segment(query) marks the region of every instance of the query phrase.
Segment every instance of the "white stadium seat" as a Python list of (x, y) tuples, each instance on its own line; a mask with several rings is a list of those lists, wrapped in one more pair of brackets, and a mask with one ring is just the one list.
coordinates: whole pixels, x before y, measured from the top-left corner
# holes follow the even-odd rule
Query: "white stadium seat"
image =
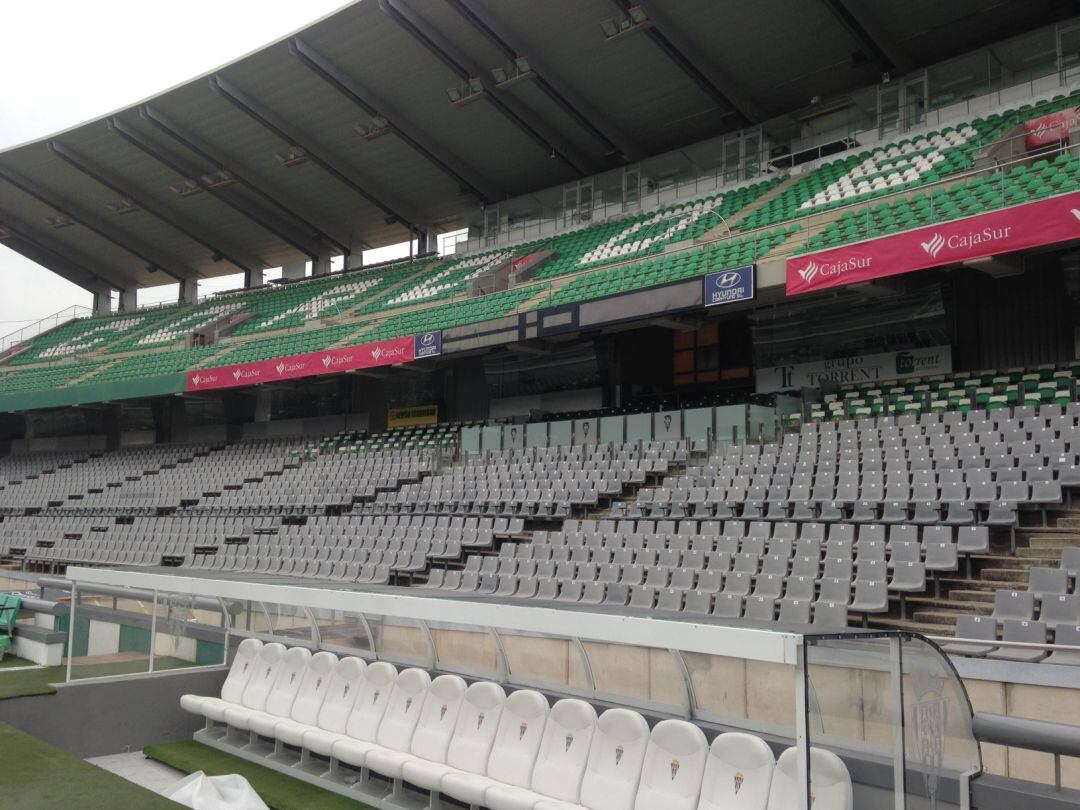
[(696, 810), (766, 810), (775, 766), (775, 758), (770, 747), (762, 740), (754, 735), (737, 732), (728, 732), (717, 736), (710, 747), (702, 781), (700, 798)]
[[(361, 785), (379, 785), (363, 777), (367, 770), (391, 780), (393, 801), (408, 799), (404, 784), (430, 792), (428, 806), (439, 806), (439, 793), (473, 807), (510, 810), (791, 810), (799, 794), (797, 749), (790, 748), (775, 762), (769, 745), (754, 735), (736, 732), (720, 734), (710, 746), (698, 725), (680, 720), (663, 720), (651, 730), (639, 712), (611, 707), (598, 718), (591, 704), (568, 698), (550, 708), (543, 694), (521, 689), (508, 697), (500, 684), (483, 681), (467, 686), (460, 676), (445, 674), (432, 679), (424, 669), (398, 670), (386, 662), (367, 663), (352, 656), (339, 660), (334, 654), (248, 640), (239, 646), (219, 698), (185, 695), (180, 699), (183, 709), (207, 717), (207, 743), (258, 760), (268, 757), (254, 744), (260, 736), (274, 739), (272, 762), (284, 763), (285, 746), (300, 747), (300, 771), (310, 780), (321, 772), (313, 755), (331, 758), (327, 775), (337, 773), (337, 762), (362, 769)], [(828, 750), (811, 748), (811, 786), (814, 810), (852, 810), (852, 782), (843, 761)], [(251, 732), (249, 744), (228, 735), (213, 737), (212, 722)]]
[[(811, 748), (811, 792), (814, 810), (852, 810), (853, 804), (851, 780), (846, 767), (840, 758), (831, 752), (820, 748)], [(770, 791), (768, 810), (789, 810), (797, 805), (797, 798), (802, 787), (798, 777), (798, 751), (793, 747), (784, 751), (778, 759)]]
[(252, 665), (252, 671), (239, 701), (205, 702), (202, 707), (202, 713), (211, 720), (218, 722), (226, 722), (226, 713), (237, 709), (261, 711), (265, 706), (266, 698), (274, 684), (277, 666), (285, 652), (285, 647), (278, 643), (268, 643), (261, 647)]
[(249, 638), (244, 640), (239, 644), (229, 671), (222, 687), (220, 697), (212, 697), (192, 695), (182, 695), (181, 706), (186, 711), (197, 714), (203, 714), (202, 708), (208, 701), (222, 704), (222, 711), (226, 705), (239, 703), (252, 672), (254, 663), (263, 645), (261, 641)]
[(533, 810), (537, 802), (550, 799), (575, 802), (579, 799), (581, 785), (597, 720), (594, 708), (583, 700), (565, 699), (556, 703), (551, 709), (533, 771), (530, 790), (517, 787), (498, 785), (491, 787), (485, 792), (485, 805), (495, 810)]
[(283, 655), (276, 669), (274, 685), (268, 693), (262, 710), (232, 709), (226, 711), (226, 721), (232, 726), (252, 731), (265, 736), (272, 736), (277, 723), (290, 717), (293, 704), (299, 691), (311, 655), (310, 651), (302, 647), (292, 647)]
[(649, 739), (649, 725), (639, 713), (630, 710), (616, 708), (605, 711), (598, 719), (581, 787), (580, 802), (542, 801), (535, 804), (535, 810), (575, 810), (583, 807), (592, 810), (633, 810), (641, 769)]
[[(332, 752), (334, 757), (350, 765), (361, 767), (366, 765), (366, 756), (371, 751), (387, 749), (400, 752), (407, 751), (420, 716), (425, 694), (432, 680), (426, 671), (410, 668), (398, 673), (394, 680), (380, 720), (376, 720), (377, 729), (374, 741), (368, 741), (366, 737), (356, 737), (350, 731), (350, 737), (334, 743)], [(378, 689), (372, 695), (374, 708), (382, 694)], [(364, 733), (367, 729), (361, 728), (359, 733)]]
[[(357, 674), (350, 670), (342, 674), (342, 697), (328, 700), (320, 714), (319, 729), (307, 731), (303, 736), (303, 746), (311, 752), (328, 757), (333, 754), (333, 746), (340, 741), (365, 741), (373, 743), (390, 695), (393, 682), (398, 672), (390, 663), (376, 662), (366, 665)], [(332, 700), (335, 707), (340, 701), (342, 713), (326, 710)], [(351, 698), (344, 693), (347, 684), (352, 684), (349, 692), (356, 692)], [(350, 709), (346, 715), (346, 705)]]
[(288, 719), (278, 721), (270, 732), (262, 731), (259, 723), (253, 723), (254, 730), (265, 736), (272, 736), (286, 744), (294, 746), (301, 746), (304, 732), (311, 727), (317, 725), (319, 715), (325, 699), (329, 693), (332, 676), (339, 662), (337, 656), (332, 653), (322, 651), (311, 656), (296, 696)]
[[(367, 767), (391, 778), (402, 778), (402, 769), (406, 762), (418, 760), (439, 763), (444, 763), (467, 687), (463, 679), (455, 675), (442, 675), (429, 682), (412, 733), (406, 741), (400, 734), (408, 723), (403, 723), (387, 736), (383, 734), (386, 718), (380, 728), (378, 740), (383, 747), (368, 753), (364, 763)], [(414, 702), (410, 711), (416, 714), (417, 708)], [(400, 748), (402, 740), (407, 744)]]
[(636, 810), (650, 810), (661, 807), (667, 810), (693, 810), (697, 807), (703, 774), (709, 750), (709, 744), (703, 732), (695, 725), (681, 720), (663, 720), (653, 728), (646, 751), (634, 806)]
[(483, 805), (486, 791), (491, 786), (501, 785), (528, 789), (544, 732), (550, 708), (547, 700), (541, 693), (531, 690), (518, 690), (506, 698), (487, 764), (485, 776), (468, 773), (449, 773), (442, 779), (440, 789), (442, 793), (469, 804)]
[(464, 771), (475, 774), (482, 773), (488, 761), (506, 697), (501, 685), (489, 682), (477, 682), (468, 687), (464, 696), (445, 758), (445, 764), (430, 758), (407, 761), (402, 768), (402, 778), (408, 783), (430, 790), (438, 791), (444, 776)]

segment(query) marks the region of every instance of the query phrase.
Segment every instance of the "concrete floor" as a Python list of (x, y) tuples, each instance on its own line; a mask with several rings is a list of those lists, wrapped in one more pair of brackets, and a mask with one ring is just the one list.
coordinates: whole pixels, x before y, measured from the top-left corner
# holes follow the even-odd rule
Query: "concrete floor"
[(131, 782), (158, 793), (183, 778), (186, 774), (154, 760), (146, 758), (141, 751), (88, 758), (86, 761), (113, 773)]

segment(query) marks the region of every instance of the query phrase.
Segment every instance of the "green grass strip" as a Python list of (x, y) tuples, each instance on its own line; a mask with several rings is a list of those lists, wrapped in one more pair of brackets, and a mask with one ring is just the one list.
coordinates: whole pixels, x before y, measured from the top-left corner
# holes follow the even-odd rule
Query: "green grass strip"
[(43, 741), (22, 732), (0, 721), (0, 751), (4, 751), (4, 767), (0, 769), (0, 806), (22, 810), (54, 810), (58, 808), (107, 808), (111, 810), (175, 810), (177, 805), (152, 792), (69, 754)]
[(0, 662), (0, 670), (15, 667), (34, 666), (34, 662), (17, 657), (9, 653)]
[[(57, 666), (7, 672), (0, 671), (0, 700), (27, 696), (55, 694), (56, 690), (51, 684), (64, 683), (66, 676), (66, 666)], [(130, 660), (109, 663), (76, 665), (72, 666), (72, 680), (119, 675), (143, 673), (147, 671), (148, 664), (147, 660)], [(155, 672), (184, 667), (194, 666), (191, 662), (168, 657), (155, 657)]]
[(246, 778), (253, 788), (272, 810), (372, 810), (355, 800), (314, 786), (295, 778), (192, 740), (183, 740), (145, 747), (144, 755), (189, 774), (200, 770), (209, 775), (239, 774)]

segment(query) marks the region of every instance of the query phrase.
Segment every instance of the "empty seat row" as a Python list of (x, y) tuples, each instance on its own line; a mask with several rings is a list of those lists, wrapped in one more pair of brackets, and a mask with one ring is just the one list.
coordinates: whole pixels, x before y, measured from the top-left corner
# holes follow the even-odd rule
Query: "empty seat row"
[[(755, 735), (733, 732), (718, 735), (710, 745), (700, 727), (682, 720), (661, 720), (652, 729), (640, 714), (623, 708), (609, 708), (598, 717), (591, 704), (568, 698), (550, 705), (543, 695), (527, 688), (507, 694), (499, 684), (481, 681), (468, 685), (456, 675), (432, 676), (420, 669), (397, 670), (387, 662), (368, 663), (353, 658), (245, 639), (239, 646), (219, 697), (182, 696), (181, 707), (206, 718), (206, 734), (234, 740), (238, 748), (259, 738), (272, 738), (278, 759), (286, 750), (299, 749), (302, 756), (328, 759), (326, 775), (338, 775), (343, 766), (391, 779), (393, 797), (404, 799), (409, 785), (435, 799), (440, 793), (467, 804), (502, 810), (715, 810), (737, 806), (749, 810), (788, 810), (796, 804), (799, 786), (796, 748), (786, 749), (777, 761), (770, 747)], [(852, 784), (844, 761), (826, 749), (811, 748), (811, 789), (816, 810), (852, 810)], [(227, 725), (223, 736), (215, 724)]]

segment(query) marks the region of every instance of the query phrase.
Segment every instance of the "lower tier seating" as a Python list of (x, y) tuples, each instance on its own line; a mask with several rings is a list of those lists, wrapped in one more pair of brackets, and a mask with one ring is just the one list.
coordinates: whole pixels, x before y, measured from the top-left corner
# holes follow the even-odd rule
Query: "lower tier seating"
[[(771, 748), (757, 736), (738, 732), (721, 733), (710, 744), (699, 726), (680, 720), (662, 720), (651, 728), (640, 713), (613, 707), (599, 715), (586, 701), (565, 698), (551, 706), (543, 695), (527, 688), (507, 694), (499, 684), (481, 681), (468, 685), (457, 675), (432, 676), (417, 668), (398, 670), (386, 661), (367, 664), (360, 659), (246, 639), (239, 646), (219, 697), (182, 696), (181, 707), (206, 719), (206, 733), (221, 736), (220, 723), (239, 744), (270, 738), (278, 755), (286, 748), (300, 748), (303, 756), (329, 758), (328, 774), (346, 766), (393, 780), (393, 792), (400, 795), (408, 784), (435, 797), (438, 793), (472, 806), (506, 810), (787, 810), (795, 806), (799, 788), (796, 748), (787, 749), (776, 761)], [(835, 753), (815, 748), (811, 750), (811, 783), (815, 810), (853, 810), (852, 784), (845, 764)]]

